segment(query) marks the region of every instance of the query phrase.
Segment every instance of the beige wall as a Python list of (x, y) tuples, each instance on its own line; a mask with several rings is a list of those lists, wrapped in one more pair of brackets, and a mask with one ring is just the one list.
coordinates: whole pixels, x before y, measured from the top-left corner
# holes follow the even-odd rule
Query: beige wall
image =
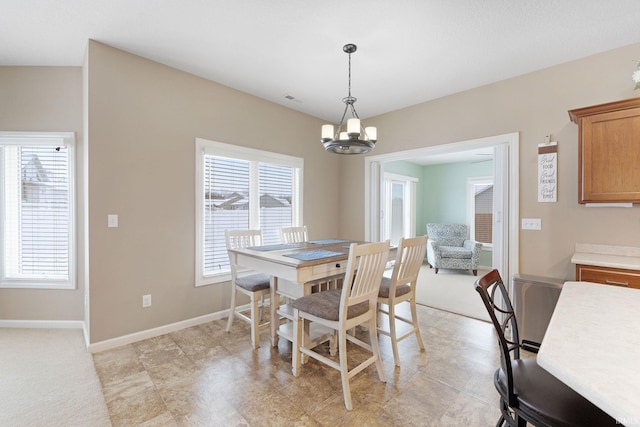
[[(90, 42), (85, 66), (87, 141), (82, 136), (82, 69), (76, 68), (0, 67), (0, 130), (76, 131), (82, 152), (87, 145), (86, 160), (88, 236), (91, 336), (92, 343), (227, 309), (229, 294), (226, 284), (194, 288), (194, 187), (194, 138), (198, 137), (304, 157), (305, 161), (304, 216), (312, 238), (345, 237), (364, 238), (364, 158), (356, 155), (339, 157), (322, 152), (318, 136), (322, 121), (217, 84), (95, 42)], [(577, 127), (568, 120), (568, 109), (637, 96), (630, 79), (640, 48), (640, 43), (369, 119), (366, 124), (379, 126), (379, 141), (375, 155), (513, 132), (520, 132), (520, 216), (542, 218), (542, 231), (520, 231), (520, 272), (573, 279), (572, 251), (576, 242), (639, 246), (640, 236), (640, 209), (587, 208), (577, 204)], [(82, 283), (77, 291), (0, 290), (0, 319), (82, 319)], [(558, 203), (545, 204), (536, 202), (536, 148), (548, 133), (559, 142)], [(108, 213), (120, 214), (120, 228), (112, 229), (105, 227)], [(151, 292), (154, 306), (142, 309), (141, 296)]]
[[(88, 66), (89, 255), (91, 343), (227, 309), (229, 302), (229, 287), (226, 283), (195, 288), (195, 137), (304, 157), (304, 219), (312, 238), (326, 238), (338, 235), (337, 223), (326, 219), (338, 217), (339, 162), (336, 157), (323, 151), (319, 139), (320, 120), (96, 42), (89, 42)], [(119, 228), (107, 228), (107, 217), (110, 213), (119, 215)], [(142, 309), (142, 294), (152, 294), (153, 306)]]
[[(38, 131), (75, 132), (78, 147), (77, 158), (81, 157), (82, 143), (82, 100), (81, 69), (77, 67), (0, 67), (0, 131)], [(0, 320), (70, 320), (79, 321), (83, 320), (83, 303), (84, 289), (81, 280), (76, 290), (8, 289), (0, 289)]]
[[(640, 246), (640, 206), (629, 209), (615, 208), (588, 208), (577, 203), (577, 126), (570, 121), (567, 110), (612, 101), (634, 97), (640, 94), (634, 91), (631, 76), (640, 53), (640, 44), (625, 47), (415, 106), (367, 120), (367, 125), (378, 126), (379, 141), (374, 154), (380, 154), (516, 132), (520, 133), (520, 217), (542, 218), (542, 231), (520, 231), (520, 273), (574, 279), (574, 265), (570, 262), (575, 242), (633, 246)], [(343, 234), (360, 238), (363, 234), (348, 231), (365, 229), (362, 216), (351, 214), (363, 211), (364, 202), (363, 189), (364, 161), (362, 157), (344, 158), (341, 167), (344, 185), (341, 194), (341, 220)], [(558, 172), (559, 186), (557, 203), (537, 203), (537, 146), (550, 134), (559, 143)], [(472, 63), (468, 72), (473, 73)]]

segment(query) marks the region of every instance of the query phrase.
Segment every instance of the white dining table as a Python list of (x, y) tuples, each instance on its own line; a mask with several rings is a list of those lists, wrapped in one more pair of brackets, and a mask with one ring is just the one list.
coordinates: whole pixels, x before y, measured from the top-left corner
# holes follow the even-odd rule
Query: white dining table
[[(290, 299), (295, 299), (309, 294), (314, 286), (332, 278), (340, 277), (345, 273), (350, 244), (361, 242), (344, 239), (325, 239), (298, 243), (269, 245), (253, 248), (249, 247), (230, 250), (239, 265), (271, 276), (271, 319), (282, 318), (290, 320), (282, 324), (275, 322), (271, 322), (271, 341), (273, 346), (277, 345), (279, 336), (293, 342), (293, 330), (291, 322), (293, 318), (293, 309), (287, 304), (280, 306), (280, 295)], [(321, 328), (317, 331), (306, 331), (307, 335), (314, 335), (313, 341), (321, 342), (328, 337), (325, 330)], [(299, 256), (305, 254), (318, 255), (309, 257)]]
[(640, 290), (608, 285), (585, 282), (565, 282), (537, 356), (539, 365), (625, 426), (640, 425)]

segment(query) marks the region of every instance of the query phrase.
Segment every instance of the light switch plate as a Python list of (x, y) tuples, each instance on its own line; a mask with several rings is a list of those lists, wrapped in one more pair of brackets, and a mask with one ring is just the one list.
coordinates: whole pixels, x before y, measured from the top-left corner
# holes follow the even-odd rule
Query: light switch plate
[(117, 228), (118, 226), (118, 215), (116, 214), (108, 214), (108, 227), (111, 228)]
[(541, 219), (539, 218), (522, 218), (521, 221), (521, 228), (524, 230), (541, 230)]

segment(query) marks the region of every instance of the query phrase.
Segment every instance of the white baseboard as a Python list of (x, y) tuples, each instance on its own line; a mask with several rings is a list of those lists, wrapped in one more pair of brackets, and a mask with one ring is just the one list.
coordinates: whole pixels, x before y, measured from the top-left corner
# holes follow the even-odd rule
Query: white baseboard
[(5, 328), (30, 328), (53, 329), (76, 329), (74, 328), (84, 329), (84, 322), (79, 320), (76, 321), (72, 320), (61, 321), (45, 320), (0, 320), (0, 327)]
[[(87, 348), (89, 352), (94, 353), (112, 349), (121, 346), (173, 332), (190, 327), (225, 318), (228, 316), (229, 309), (177, 322), (146, 330), (98, 342), (89, 344)], [(242, 309), (242, 307), (237, 308)]]
[[(83, 330), (87, 350), (92, 353), (103, 351), (162, 335), (205, 323), (222, 319), (228, 317), (229, 310), (227, 309), (222, 311), (197, 317), (126, 335), (94, 343), (89, 343), (89, 335), (84, 321), (56, 321), (34, 320), (0, 320), (0, 327), (9, 328), (77, 328)], [(236, 309), (243, 310), (251, 308), (248, 304), (245, 306), (240, 306)]]

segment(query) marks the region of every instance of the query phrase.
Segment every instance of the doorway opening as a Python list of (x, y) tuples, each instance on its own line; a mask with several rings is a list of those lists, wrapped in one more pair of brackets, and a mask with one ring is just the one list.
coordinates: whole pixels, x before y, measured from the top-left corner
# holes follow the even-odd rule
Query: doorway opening
[[(384, 214), (387, 204), (385, 177), (385, 165), (397, 161), (410, 161), (440, 156), (459, 155), (477, 150), (489, 151), (493, 157), (493, 208), (491, 213), (492, 229), (492, 268), (497, 268), (503, 277), (510, 277), (518, 272), (519, 242), (518, 226), (519, 186), (518, 168), (519, 164), (519, 133), (507, 134), (392, 153), (365, 157), (365, 240), (376, 241), (392, 237), (388, 233)], [(419, 219), (413, 232), (420, 236), (425, 233)]]

